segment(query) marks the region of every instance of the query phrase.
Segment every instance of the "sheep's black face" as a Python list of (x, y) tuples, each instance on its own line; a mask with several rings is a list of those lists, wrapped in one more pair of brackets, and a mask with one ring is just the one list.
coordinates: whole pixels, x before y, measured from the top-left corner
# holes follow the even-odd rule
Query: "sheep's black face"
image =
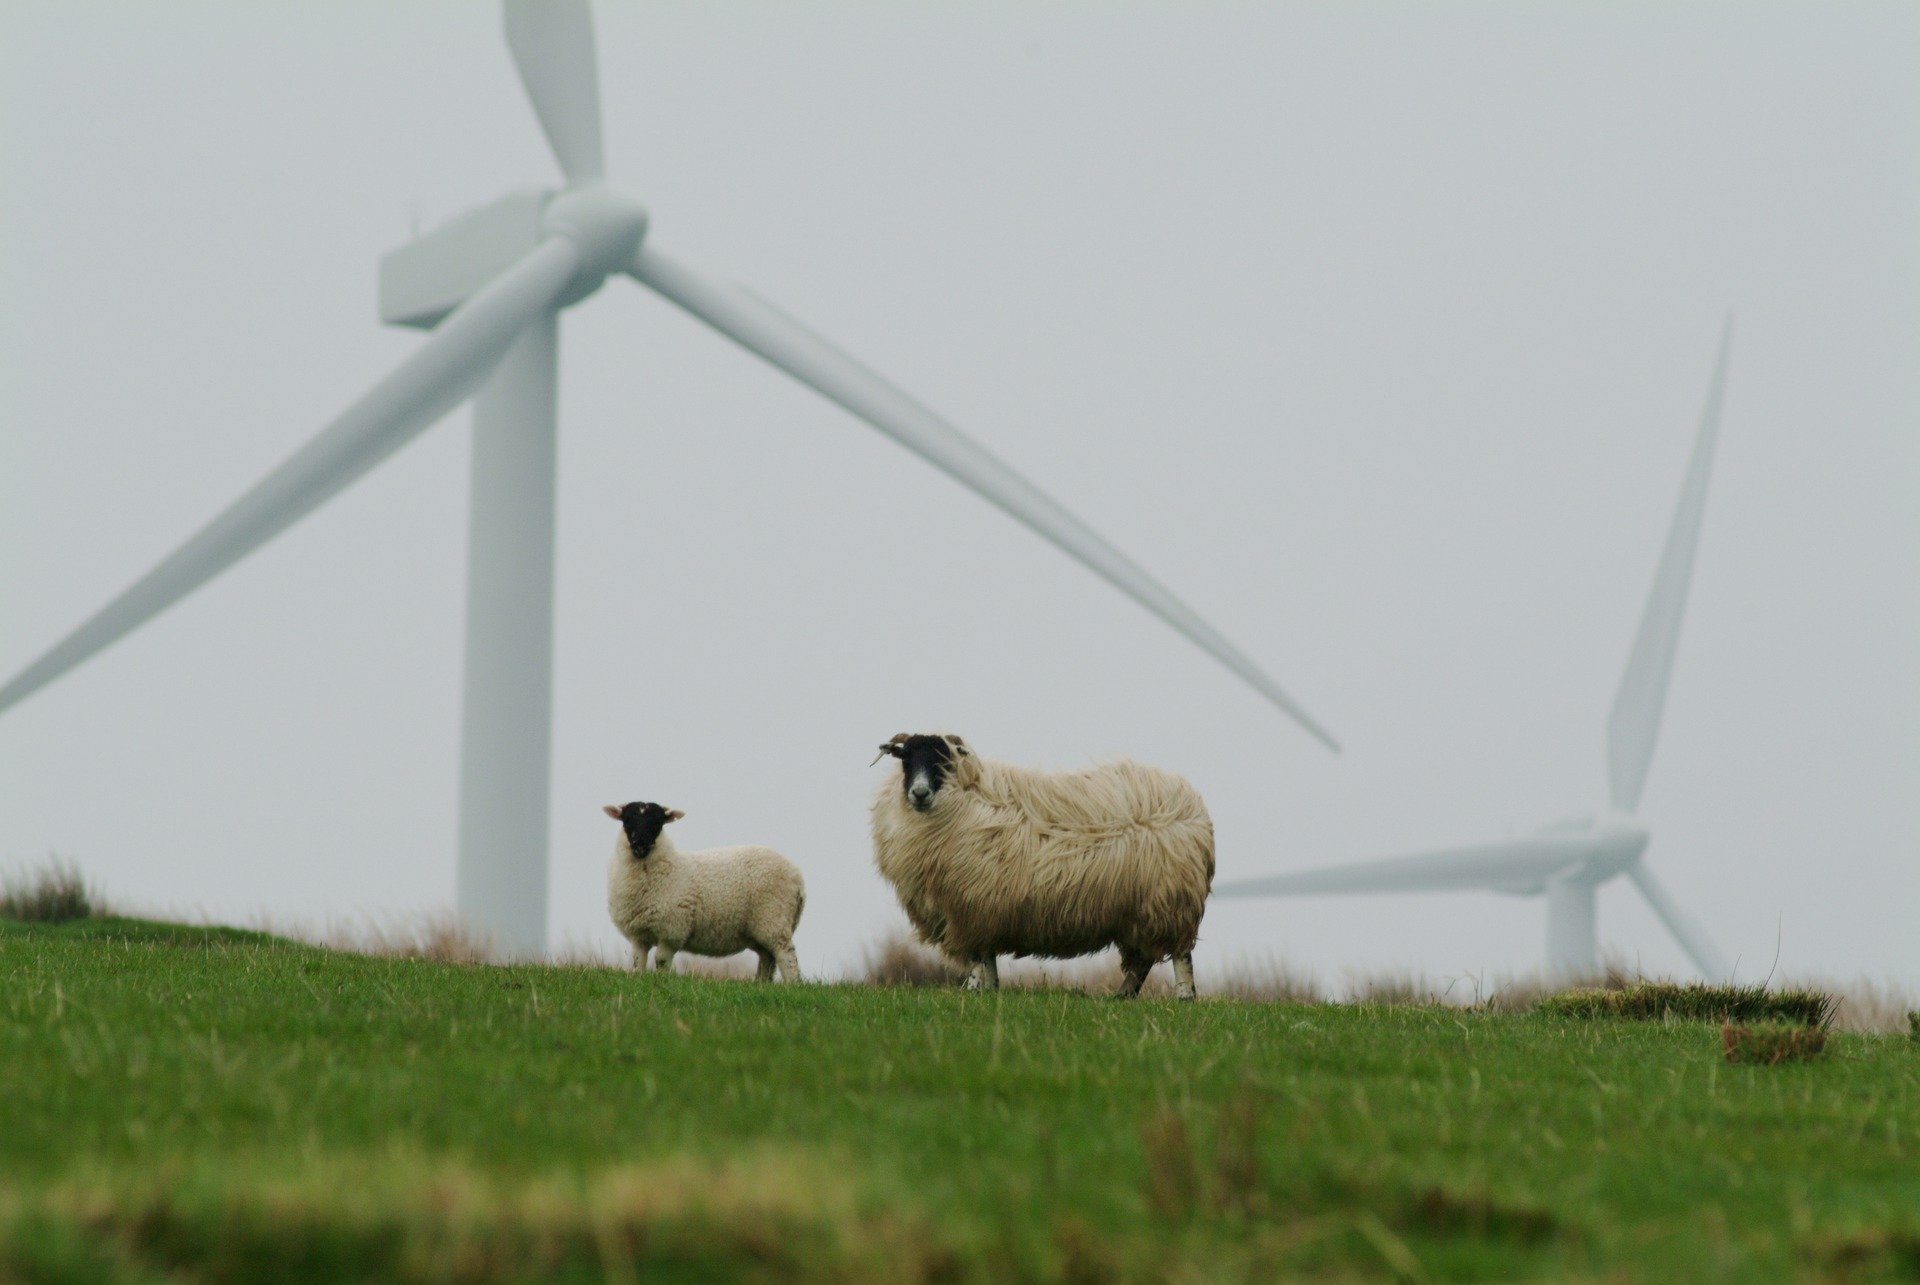
[(940, 791), (950, 777), (956, 755), (966, 751), (953, 740), (939, 735), (910, 735), (890, 743), (887, 750), (900, 760), (902, 767), (902, 789), (906, 802), (918, 812), (931, 810)]
[(609, 805), (603, 810), (611, 817), (621, 822), (633, 859), (644, 860), (651, 852), (664, 826), (684, 815), (677, 810), (671, 810), (656, 803), (642, 802), (630, 802), (623, 805)]

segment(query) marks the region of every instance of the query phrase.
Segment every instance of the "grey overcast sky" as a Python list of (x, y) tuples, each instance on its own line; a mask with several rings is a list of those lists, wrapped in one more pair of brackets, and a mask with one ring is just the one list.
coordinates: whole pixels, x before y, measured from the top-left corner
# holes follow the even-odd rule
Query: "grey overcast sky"
[[(1214, 811), (1223, 879), (1523, 831), (1603, 803), (1602, 728), (1664, 535), (1725, 312), (1738, 316), (1723, 436), (1667, 718), (1643, 807), (1656, 870), (1752, 978), (1768, 970), (1920, 979), (1920, 9), (1822, 2), (1760, 5), (602, 4), (598, 16), (610, 173), (652, 209), (655, 243), (758, 288), (940, 408), (1134, 554), (1260, 660), (1349, 745), (1336, 759), (1170, 630), (921, 462), (638, 290), (617, 281), (564, 320), (551, 922), (557, 939), (606, 947), (604, 802), (649, 797), (684, 809), (683, 844), (765, 840), (791, 854), (810, 881), (801, 960), (832, 973), (903, 918), (869, 862), (872, 746), (899, 729), (957, 729), (985, 753), (1060, 767), (1125, 752), (1187, 773)], [(419, 227), (555, 173), (487, 4), (3, 2), (0, 18), (0, 670), (22, 666), (291, 452), (419, 341), (374, 321), (375, 259)], [(451, 904), (467, 431), (461, 411), (319, 513), (94, 662), (0, 718), (0, 859), (66, 854), (125, 903), (312, 922)], [(1489, 977), (1539, 962), (1545, 918), (1539, 901), (1462, 895), (1216, 903), (1199, 964), (1277, 954), (1334, 981), (1354, 967)], [(1685, 965), (1624, 882), (1601, 893), (1602, 943), (1656, 971)]]

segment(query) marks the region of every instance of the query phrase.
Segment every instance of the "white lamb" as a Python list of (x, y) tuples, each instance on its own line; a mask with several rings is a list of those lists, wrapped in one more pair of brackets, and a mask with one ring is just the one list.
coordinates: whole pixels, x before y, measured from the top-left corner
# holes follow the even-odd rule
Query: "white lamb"
[(792, 941), (806, 899), (801, 872), (776, 850), (754, 844), (680, 853), (662, 829), (685, 814), (654, 803), (634, 802), (604, 807), (605, 814), (622, 823), (609, 873), (609, 908), (614, 924), (633, 945), (635, 967), (645, 969), (649, 951), (654, 951), (653, 968), (669, 970), (675, 953), (682, 950), (705, 956), (726, 956), (751, 949), (759, 956), (758, 980), (772, 981), (776, 964), (782, 981), (802, 980)]
[(881, 785), (872, 807), (875, 860), (921, 938), (970, 969), (968, 988), (997, 986), (998, 954), (1074, 957), (1118, 946), (1125, 975), (1120, 994), (1136, 995), (1150, 969), (1162, 959), (1172, 959), (1179, 998), (1195, 996), (1191, 955), (1214, 875), (1214, 838), (1210, 819), (1199, 793), (1180, 776), (1124, 759), (1079, 772), (1049, 773), (978, 757), (959, 736), (901, 734), (880, 747), (900, 761), (901, 774)]

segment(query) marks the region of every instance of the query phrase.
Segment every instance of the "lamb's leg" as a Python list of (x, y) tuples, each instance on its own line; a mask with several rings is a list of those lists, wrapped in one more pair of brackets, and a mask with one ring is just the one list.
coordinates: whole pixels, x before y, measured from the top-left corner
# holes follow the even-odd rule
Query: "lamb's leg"
[(758, 958), (758, 967), (756, 973), (756, 982), (770, 982), (774, 979), (775, 957), (769, 950), (756, 947), (755, 952)]
[(1121, 984), (1116, 993), (1118, 998), (1130, 998), (1138, 995), (1155, 961), (1151, 957), (1123, 950), (1121, 957), (1123, 976)]
[(1197, 993), (1194, 980), (1191, 951), (1176, 956), (1173, 961), (1176, 995), (1178, 999), (1191, 1001), (1196, 999)]
[(676, 953), (675, 948), (662, 944), (656, 948), (654, 956), (653, 967), (655, 971), (672, 971), (672, 964)]
[(780, 978), (783, 983), (793, 983), (803, 980), (797, 960), (797, 955), (791, 943), (776, 947), (776, 956), (778, 961)]

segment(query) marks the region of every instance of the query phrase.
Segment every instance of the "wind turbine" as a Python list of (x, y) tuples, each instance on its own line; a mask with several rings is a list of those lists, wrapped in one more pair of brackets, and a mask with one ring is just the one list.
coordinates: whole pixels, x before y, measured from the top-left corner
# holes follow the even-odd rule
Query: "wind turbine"
[(1558, 976), (1590, 975), (1597, 969), (1596, 902), (1599, 885), (1624, 874), (1637, 888), (1701, 974), (1714, 981), (1729, 977), (1730, 967), (1699, 924), (1681, 909), (1644, 860), (1650, 832), (1634, 815), (1651, 762), (1678, 643), (1702, 519), (1721, 412), (1731, 336), (1729, 316), (1672, 524), (1606, 729), (1611, 806), (1598, 816), (1571, 819), (1524, 837), (1226, 883), (1214, 888), (1215, 896), (1234, 897), (1484, 890), (1547, 898), (1547, 965)]
[(1333, 750), (1335, 740), (1247, 656), (1127, 556), (957, 428), (837, 347), (749, 291), (709, 277), (650, 244), (646, 209), (605, 183), (594, 38), (588, 0), (504, 0), (505, 41), (566, 183), (557, 190), (515, 193), (467, 213), (383, 257), (380, 274), (381, 319), (434, 332), (415, 352), (301, 448), (139, 580), (0, 687), (0, 711), (16, 704), (168, 608), (324, 503), (471, 396), (475, 398), (456, 902), (461, 918), (513, 955), (540, 955), (546, 937), (558, 314), (594, 293), (610, 275), (625, 274), (876, 428), (1031, 528), (1192, 640)]

